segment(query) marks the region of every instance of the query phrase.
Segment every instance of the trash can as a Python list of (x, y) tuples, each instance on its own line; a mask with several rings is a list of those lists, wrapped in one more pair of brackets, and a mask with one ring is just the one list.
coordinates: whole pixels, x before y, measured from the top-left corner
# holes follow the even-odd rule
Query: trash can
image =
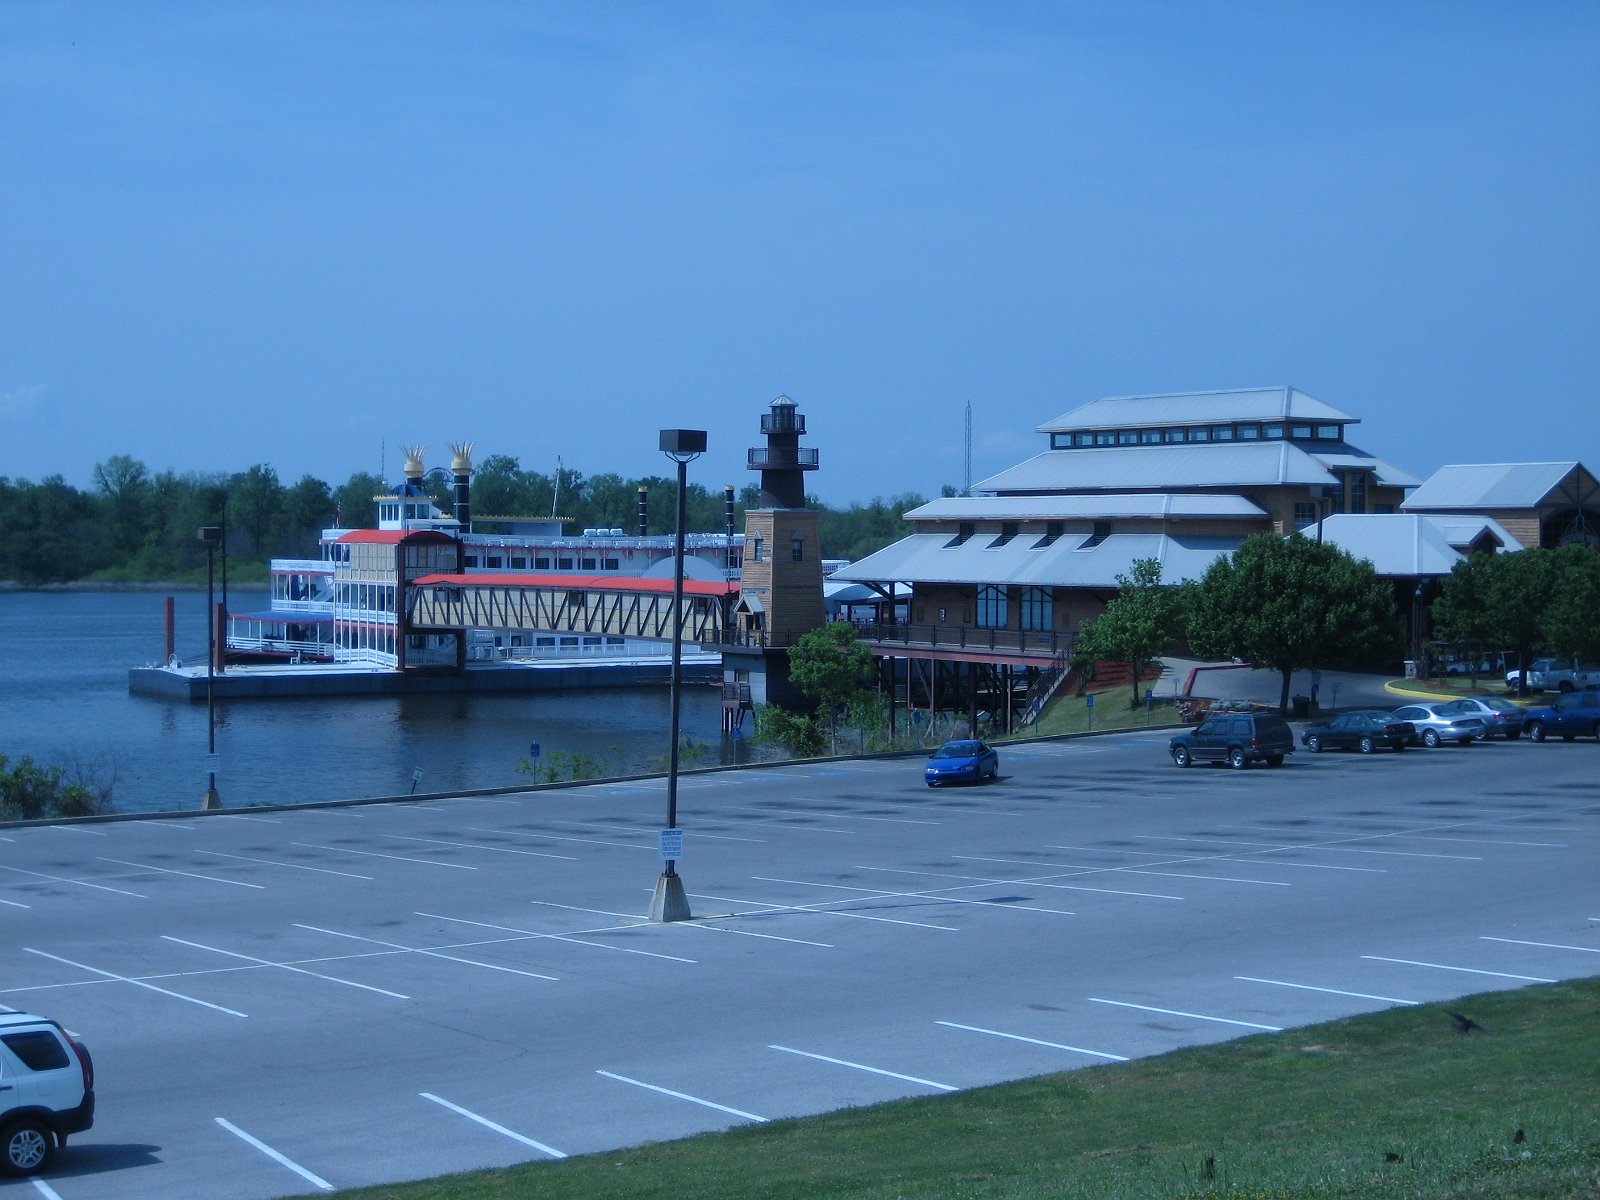
[(1413, 680), (1418, 678), (1418, 665), (1416, 660), (1405, 660), (1404, 667), (1404, 677), (1409, 680)]
[(1298, 695), (1292, 698), (1293, 716), (1298, 719), (1307, 719), (1310, 714), (1310, 700), (1308, 696)]

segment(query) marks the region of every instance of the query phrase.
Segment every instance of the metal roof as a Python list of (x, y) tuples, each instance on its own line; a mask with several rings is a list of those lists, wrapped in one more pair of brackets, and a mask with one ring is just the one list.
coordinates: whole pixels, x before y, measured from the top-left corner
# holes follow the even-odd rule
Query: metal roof
[[(1446, 575), (1465, 555), (1456, 547), (1470, 544), (1453, 541), (1464, 531), (1460, 520), (1416, 514), (1342, 514), (1329, 517), (1323, 522), (1323, 539), (1372, 564), (1379, 577), (1417, 577)], [(1478, 534), (1488, 527), (1509, 551), (1523, 548), (1499, 525), (1485, 521), (1477, 525)]]
[(1338, 470), (1367, 469), (1373, 471), (1377, 483), (1384, 486), (1415, 487), (1421, 482), (1418, 478), (1388, 463), (1348, 447), (1345, 452), (1329, 453), (1311, 450), (1312, 456), (1329, 468)]
[(1045, 495), (983, 497), (951, 497), (936, 499), (903, 514), (905, 520), (970, 520), (1141, 517), (1229, 517), (1258, 518), (1268, 516), (1263, 508), (1238, 495), (1150, 493), (1118, 494), (1097, 493), (1086, 495)]
[(1334, 477), (1314, 456), (1287, 441), (1066, 449), (1046, 451), (975, 485), (980, 490), (998, 492), (1044, 491), (1061, 492), (1100, 490), (1121, 492), (1141, 486), (1166, 490), (1206, 487), (1334, 484)]
[(1163, 563), (1162, 579), (1165, 584), (1200, 578), (1214, 561), (1234, 551), (1244, 539), (1240, 537), (1187, 537), (1158, 533), (1114, 533), (1091, 547), (1089, 534), (1067, 534), (1041, 550), (1038, 535), (1021, 535), (1000, 548), (990, 548), (990, 538), (972, 538), (952, 548), (949, 533), (919, 533), (834, 572), (837, 579), (923, 583), (984, 584), (1116, 589), (1118, 575), (1132, 575), (1134, 561), (1153, 558)]
[(1279, 387), (1111, 397), (1095, 400), (1038, 427), (1039, 432), (1048, 433), (1124, 427), (1151, 427), (1234, 421), (1270, 420), (1287, 418), (1358, 423), (1358, 419), (1289, 386)]
[(1408, 510), (1423, 510), (1433, 508), (1531, 508), (1537, 506), (1573, 471), (1582, 465), (1574, 461), (1569, 462), (1447, 465), (1440, 468), (1405, 501), (1402, 507)]

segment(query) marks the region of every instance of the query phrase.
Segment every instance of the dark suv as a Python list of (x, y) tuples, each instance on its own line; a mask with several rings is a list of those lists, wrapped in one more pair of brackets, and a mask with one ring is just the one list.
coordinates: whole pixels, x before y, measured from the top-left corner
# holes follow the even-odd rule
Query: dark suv
[(1276, 713), (1216, 713), (1205, 718), (1196, 728), (1173, 736), (1168, 746), (1174, 762), (1180, 767), (1188, 767), (1192, 762), (1213, 763), (1225, 762), (1235, 769), (1245, 769), (1251, 762), (1263, 761), (1272, 767), (1281, 766), (1286, 756), (1294, 751), (1294, 735), (1285, 719)]
[(1594, 736), (1600, 739), (1600, 690), (1567, 691), (1553, 705), (1530, 709), (1525, 717), (1525, 730), (1532, 741), (1542, 742), (1552, 735), (1570, 741), (1579, 736)]

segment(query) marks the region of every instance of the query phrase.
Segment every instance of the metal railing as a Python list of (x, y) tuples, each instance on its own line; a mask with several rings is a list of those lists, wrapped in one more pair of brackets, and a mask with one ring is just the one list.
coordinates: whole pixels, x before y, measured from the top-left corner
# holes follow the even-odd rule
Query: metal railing
[(946, 624), (878, 622), (857, 624), (858, 637), (865, 642), (922, 648), (973, 651), (994, 651), (1032, 656), (1053, 660), (1060, 656), (1070, 656), (1076, 641), (1076, 633), (1071, 631), (1027, 631)]

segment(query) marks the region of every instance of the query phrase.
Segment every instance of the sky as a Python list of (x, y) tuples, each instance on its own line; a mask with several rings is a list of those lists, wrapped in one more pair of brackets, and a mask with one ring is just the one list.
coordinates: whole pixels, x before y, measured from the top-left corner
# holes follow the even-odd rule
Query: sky
[(712, 489), (755, 482), (745, 463), (772, 398), (794, 398), (822, 461), (807, 489), (835, 506), (967, 484), (967, 406), (974, 483), (1046, 448), (1037, 426), (1102, 396), (1290, 384), (1359, 419), (1352, 442), (1423, 479), (1443, 463), (1578, 460), (1600, 473), (1600, 6), (1588, 0), (1324, 2), (1191, 0), (659, 2), (66, 2), (3, 0), (0, 20), (0, 476), (92, 487), (95, 464), (125, 454), (156, 472), (231, 473), (266, 463), (286, 486), (308, 474), (337, 486), (361, 470), (398, 480), (404, 444), (428, 446), (427, 465), (447, 466), (456, 440), (536, 470), (671, 476), (658, 430), (704, 428), (709, 448), (689, 476)]

